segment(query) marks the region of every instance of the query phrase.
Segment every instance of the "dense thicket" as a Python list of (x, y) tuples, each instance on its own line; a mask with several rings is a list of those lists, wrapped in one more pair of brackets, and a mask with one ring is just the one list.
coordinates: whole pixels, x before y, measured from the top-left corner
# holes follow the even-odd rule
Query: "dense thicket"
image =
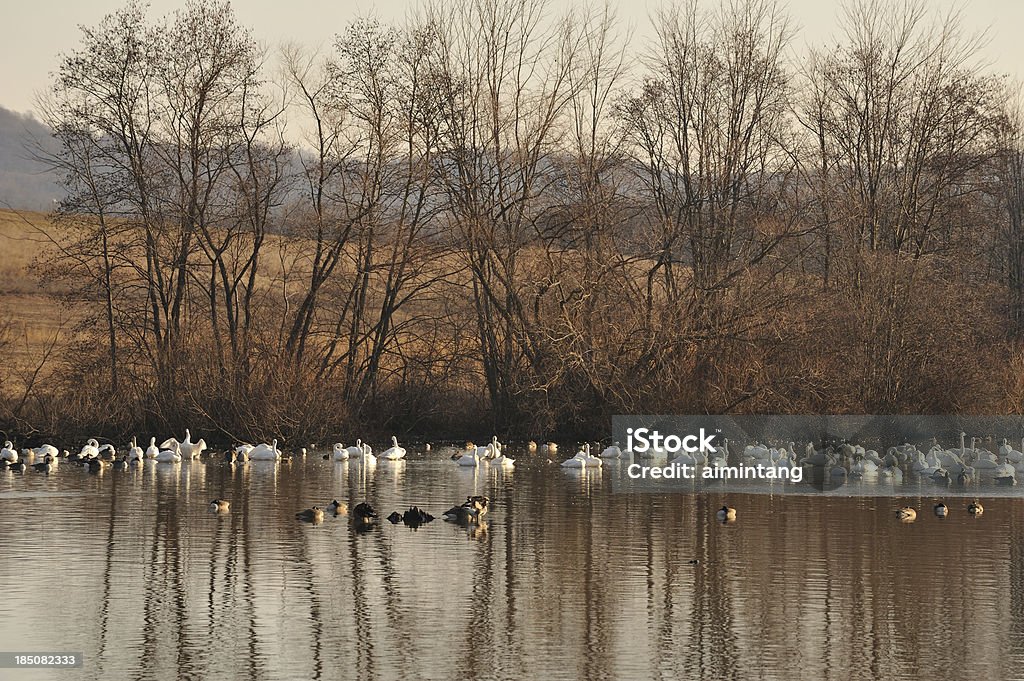
[(704, 6), (685, 0), (653, 16), (655, 41), (631, 53), (610, 10), (581, 10), (556, 18), (541, 0), (453, 0), (426, 3), (402, 26), (361, 20), (341, 29), (330, 52), (313, 56), (292, 45), (267, 54), (224, 3), (196, 3), (154, 21), (134, 2), (83, 32), (81, 45), (64, 57), (43, 112), (61, 149), (50, 160), (62, 172), (70, 196), (59, 211), (46, 277), (66, 279), (88, 315), (56, 381), (19, 406), (15, 427), (133, 429), (198, 424), (234, 436), (320, 436), (360, 426), (439, 434), (498, 428), (520, 434), (605, 427), (610, 414), (625, 412), (1002, 412), (1023, 407), (1018, 339), (1024, 326), (1024, 148), (1010, 84), (977, 66), (977, 43), (952, 17), (937, 21), (924, 4), (856, 0), (841, 14), (842, 41), (799, 53), (785, 12), (769, 0), (740, 0)]

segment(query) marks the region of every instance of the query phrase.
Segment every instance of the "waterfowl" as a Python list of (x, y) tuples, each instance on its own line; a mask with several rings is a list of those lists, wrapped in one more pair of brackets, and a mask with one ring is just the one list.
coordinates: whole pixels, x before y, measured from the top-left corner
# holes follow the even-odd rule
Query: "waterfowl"
[(207, 445), (204, 439), (201, 438), (198, 442), (192, 443), (189, 429), (186, 429), (186, 439), (180, 443), (180, 452), (184, 458), (192, 460), (199, 458), (203, 451), (207, 449)]
[(401, 515), (397, 511), (393, 512), (386, 518), (390, 523), (395, 524), (402, 522), (402, 515)]
[(105, 466), (103, 461), (99, 457), (94, 457), (86, 460), (84, 467), (91, 473), (98, 473), (102, 471)]
[(340, 442), (338, 442), (333, 445), (333, 459), (337, 461), (347, 461), (351, 455), (349, 448), (347, 448)]
[(217, 498), (211, 501), (209, 505), (209, 510), (212, 512), (228, 512), (230, 508), (230, 502), (227, 500)]
[(156, 462), (173, 463), (181, 462), (182, 458), (180, 451), (180, 444), (175, 444), (173, 449), (165, 450), (161, 450), (156, 457)]
[(975, 501), (968, 505), (967, 508), (968, 513), (976, 517), (983, 515), (984, 509), (982, 505), (979, 501), (975, 500)]
[(951, 483), (949, 472), (942, 468), (938, 468), (932, 473), (930, 477), (933, 482), (942, 486), (949, 486)]
[(145, 457), (148, 459), (156, 459), (160, 451), (155, 442), (155, 437), (151, 437), (150, 445), (147, 448), (145, 452)]
[(3, 448), (0, 451), (0, 458), (11, 463), (17, 462), (19, 458), (18, 454), (15, 450), (12, 441), (6, 441)]
[(413, 506), (403, 513), (401, 518), (405, 525), (414, 528), (420, 525), (431, 522), (434, 518), (431, 514), (415, 506)]
[(502, 453), (494, 459), (494, 464), (506, 468), (510, 468), (514, 467), (515, 460), (507, 456)]
[(966, 468), (959, 473), (957, 477), (957, 483), (961, 486), (967, 486), (973, 481), (973, 477), (971, 471), (973, 469)]
[(466, 502), (458, 506), (453, 507), (441, 515), (446, 520), (454, 521), (462, 523), (479, 522), (488, 510), (489, 500), (486, 496), (478, 495), (468, 496)]
[(558, 445), (553, 442), (549, 442), (544, 445), (546, 454), (556, 454), (558, 450)]
[(275, 461), (281, 459), (281, 451), (277, 448), (278, 440), (273, 438), (272, 444), (262, 443), (254, 447), (248, 454), (248, 458), (253, 461), (260, 460), (266, 460)]
[(99, 456), (99, 442), (95, 439), (89, 439), (79, 452), (79, 456), (82, 458), (90, 458)]
[(915, 520), (917, 515), (916, 510), (911, 507), (904, 507), (897, 510), (897, 516), (900, 520), (909, 522)]
[(144, 458), (145, 454), (143, 449), (137, 445), (136, 437), (132, 436), (130, 445), (127, 457), (129, 461), (141, 460)]
[(530, 440), (527, 445), (528, 452), (532, 454), (537, 452), (538, 447), (536, 441)]
[(561, 463), (561, 466), (565, 468), (578, 469), (587, 469), (588, 463), (583, 451), (580, 451), (572, 458), (566, 460)]
[(335, 499), (327, 506), (327, 512), (335, 516), (348, 514), (348, 505)]
[(478, 466), (480, 461), (480, 456), (478, 453), (478, 449), (474, 446), (472, 450), (468, 450), (464, 453), (459, 453), (455, 461), (459, 466), (470, 467)]
[(8, 470), (10, 465), (8, 461), (4, 459), (0, 459), (0, 471), (4, 471)]
[(380, 458), (387, 460), (398, 460), (403, 459), (406, 455), (406, 449), (399, 446), (398, 441), (396, 436), (391, 436), (392, 446), (380, 454)]
[(948, 507), (943, 503), (939, 501), (933, 508), (935, 515), (939, 517), (946, 517), (948, 514)]
[(54, 446), (49, 444), (45, 444), (35, 448), (24, 449), (22, 453), (26, 455), (30, 454), (35, 457), (45, 458), (48, 455), (52, 456), (55, 461), (59, 457), (59, 450)]
[(254, 445), (247, 443), (242, 443), (235, 446), (233, 450), (237, 457), (243, 456), (248, 457), (249, 453), (254, 449)]
[(737, 514), (736, 509), (725, 505), (720, 509), (718, 510), (717, 515), (718, 520), (725, 522), (731, 522), (736, 520)]
[(50, 474), (54, 469), (55, 465), (53, 456), (46, 454), (43, 462), (33, 464), (33, 469), (39, 472)]
[(363, 442), (361, 449), (362, 449), (361, 456), (361, 463), (367, 466), (375, 466), (377, 462), (377, 458), (372, 452), (371, 446)]
[(16, 473), (24, 473), (27, 467), (24, 461), (17, 461), (9, 463), (9, 471)]
[(319, 523), (323, 521), (324, 515), (324, 510), (317, 506), (313, 506), (313, 507), (296, 513), (296, 518), (305, 522)]
[(114, 461), (112, 465), (113, 470), (118, 471), (123, 471), (128, 469), (128, 461), (127, 456), (122, 456), (121, 458)]
[(622, 451), (617, 441), (611, 445), (602, 450), (599, 456), (602, 458), (618, 458), (622, 456)]
[(224, 463), (231, 464), (236, 463), (237, 459), (237, 455), (235, 451), (231, 450), (224, 451), (223, 459)]
[(103, 459), (110, 461), (112, 461), (116, 459), (117, 452), (115, 447), (111, 443), (106, 443), (98, 447), (98, 456)]
[(378, 515), (371, 505), (365, 502), (361, 502), (352, 509), (353, 521), (359, 524), (368, 524), (372, 523), (374, 518), (378, 517)]
[(1015, 474), (1011, 474), (1007, 475), (997, 475), (994, 479), (995, 484), (1003, 486), (1012, 486), (1016, 485)]

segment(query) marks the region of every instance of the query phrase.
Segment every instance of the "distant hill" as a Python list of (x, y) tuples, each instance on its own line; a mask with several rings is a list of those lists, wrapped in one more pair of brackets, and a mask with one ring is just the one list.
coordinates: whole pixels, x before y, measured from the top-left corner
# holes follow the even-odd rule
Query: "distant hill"
[(33, 139), (41, 140), (45, 144), (51, 142), (49, 129), (30, 114), (22, 114), (0, 107), (0, 205), (5, 203), (17, 209), (49, 211), (55, 199), (59, 199), (62, 195), (57, 176), (30, 158), (25, 145)]

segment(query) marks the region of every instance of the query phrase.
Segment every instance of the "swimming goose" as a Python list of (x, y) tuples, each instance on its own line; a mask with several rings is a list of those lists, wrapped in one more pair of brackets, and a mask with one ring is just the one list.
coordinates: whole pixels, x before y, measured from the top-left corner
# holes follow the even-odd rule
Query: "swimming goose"
[(327, 506), (327, 512), (335, 516), (348, 514), (348, 505), (335, 499)]
[(130, 461), (141, 460), (144, 458), (145, 454), (142, 448), (137, 445), (136, 437), (132, 436), (131, 442), (127, 459)]
[(982, 505), (979, 501), (975, 500), (975, 501), (968, 505), (967, 508), (968, 513), (975, 517), (979, 517), (984, 514), (984, 509)]
[(322, 522), (324, 517), (324, 510), (317, 506), (313, 506), (312, 508), (298, 512), (295, 517), (300, 520), (305, 522), (318, 523)]
[(578, 456), (582, 455), (586, 463), (587, 467), (595, 467), (599, 468), (602, 467), (603, 463), (600, 457), (591, 455), (591, 448), (589, 443), (585, 443), (582, 450), (576, 455)]
[(27, 467), (24, 461), (16, 461), (9, 463), (8, 469), (12, 472), (17, 473), (24, 473)]
[(537, 452), (538, 446), (536, 442), (532, 440), (530, 440), (527, 445), (528, 452), (532, 454)]
[(271, 461), (278, 461), (281, 457), (281, 451), (277, 448), (278, 440), (273, 438), (272, 444), (262, 443), (254, 447), (249, 453), (249, 459), (254, 461), (258, 460)]
[(119, 459), (113, 461), (112, 466), (113, 470), (119, 471), (123, 471), (128, 469), (128, 461), (127, 456), (123, 456)]
[(503, 445), (495, 442), (497, 450), (497, 455), (493, 460), (494, 464), (506, 468), (510, 468), (514, 467), (515, 460), (507, 456), (503, 452)]
[(718, 510), (716, 516), (718, 520), (725, 522), (731, 522), (736, 520), (737, 514), (736, 509), (725, 505), (720, 509)]
[(361, 502), (352, 509), (352, 518), (354, 523), (366, 525), (370, 524), (378, 515), (371, 505), (365, 502)]
[(462, 523), (468, 523), (479, 522), (487, 512), (489, 500), (486, 496), (467, 496), (467, 501), (459, 506), (455, 506), (442, 514), (442, 518), (446, 520)]
[(406, 455), (406, 449), (400, 447), (396, 436), (392, 436), (392, 446), (380, 454), (380, 458), (393, 461), (403, 459)]
[(916, 519), (917, 514), (915, 509), (911, 507), (904, 507), (897, 510), (897, 515), (898, 519), (906, 522), (910, 522)]
[(611, 445), (602, 450), (599, 456), (602, 458), (621, 458), (623, 453), (617, 441)]
[(338, 442), (333, 445), (333, 459), (337, 461), (347, 461), (351, 455), (349, 448), (347, 448), (340, 442)]
[(173, 449), (165, 450), (161, 450), (156, 457), (156, 462), (173, 463), (181, 462), (182, 458), (180, 451), (180, 444), (176, 443)]
[(99, 456), (99, 442), (95, 439), (89, 439), (79, 452), (79, 457), (88, 458)]
[(402, 520), (405, 525), (414, 528), (426, 523), (428, 523), (435, 519), (431, 514), (415, 506), (412, 506), (402, 514)]
[(34, 457), (44, 458), (48, 455), (52, 456), (55, 461), (59, 457), (59, 451), (53, 445), (45, 444), (39, 447), (33, 448), (23, 449), (22, 454), (26, 456), (30, 454)]
[(558, 445), (553, 442), (549, 442), (544, 445), (544, 449), (545, 453), (549, 454), (556, 454), (558, 449)]
[(472, 449), (460, 454), (454, 459), (457, 465), (465, 467), (474, 467), (479, 465), (480, 461), (480, 456), (478, 453), (478, 448), (474, 446)]
[(46, 454), (43, 462), (33, 464), (33, 469), (39, 472), (49, 474), (55, 469), (54, 459), (50, 454)]
[[(361, 458), (364, 450), (362, 440), (357, 438), (355, 446), (346, 447), (345, 450), (348, 453), (349, 457)], [(335, 455), (336, 460), (339, 460)], [(346, 459), (339, 459), (344, 460)]]
[(580, 469), (585, 469), (589, 465), (585, 454), (581, 449), (574, 457), (562, 462), (561, 466), (565, 468)]
[(948, 514), (948, 507), (944, 503), (940, 502), (933, 507), (934, 512), (936, 516), (941, 517), (946, 517)]
[(209, 505), (209, 510), (212, 512), (228, 512), (230, 508), (230, 502), (226, 500), (217, 498), (211, 501)]

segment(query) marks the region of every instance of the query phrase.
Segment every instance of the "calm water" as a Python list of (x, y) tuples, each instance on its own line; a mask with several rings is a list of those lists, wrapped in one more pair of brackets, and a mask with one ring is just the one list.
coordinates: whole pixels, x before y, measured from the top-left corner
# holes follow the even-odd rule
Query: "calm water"
[[(0, 670), (3, 679), (147, 679), (640, 678), (777, 679), (1024, 678), (1024, 500), (983, 496), (985, 516), (970, 518), (962, 498), (947, 498), (952, 514), (943, 521), (931, 515), (932, 497), (727, 494), (739, 521), (726, 527), (713, 519), (726, 494), (624, 494), (611, 491), (621, 463), (598, 473), (569, 472), (521, 457), (514, 471), (458, 468), (440, 452), (373, 469), (311, 457), (276, 464), (257, 461), (234, 470), (217, 462), (147, 465), (142, 470), (91, 475), (65, 462), (54, 475), (0, 473), (0, 576), (0, 650), (84, 651), (85, 667), (75, 670)], [(383, 515), (416, 504), (438, 514), (470, 493), (488, 494), (495, 502), (486, 527), (471, 530), (439, 520), (415, 530), (385, 522), (368, 533), (355, 533), (344, 516), (313, 526), (296, 522), (294, 513), (317, 502), (369, 500)], [(916, 524), (901, 524), (892, 511), (905, 502), (922, 509)], [(211, 515), (206, 505), (215, 496), (232, 500), (231, 514)]]

